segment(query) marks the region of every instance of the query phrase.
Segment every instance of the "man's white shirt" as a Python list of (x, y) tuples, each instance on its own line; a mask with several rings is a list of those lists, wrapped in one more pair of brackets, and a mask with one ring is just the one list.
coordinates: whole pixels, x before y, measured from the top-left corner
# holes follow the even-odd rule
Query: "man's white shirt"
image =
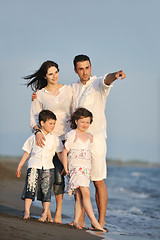
[(72, 110), (73, 113), (75, 109), (79, 107), (84, 107), (93, 113), (93, 122), (90, 126), (88, 130), (88, 132), (92, 133), (94, 135), (99, 135), (107, 137), (107, 133), (106, 132), (107, 130), (105, 112), (105, 108), (107, 97), (110, 91), (110, 88), (114, 85), (107, 85), (103, 82), (106, 75), (103, 77), (98, 78), (95, 76), (91, 77), (84, 86), (80, 81), (72, 84), (73, 93)]

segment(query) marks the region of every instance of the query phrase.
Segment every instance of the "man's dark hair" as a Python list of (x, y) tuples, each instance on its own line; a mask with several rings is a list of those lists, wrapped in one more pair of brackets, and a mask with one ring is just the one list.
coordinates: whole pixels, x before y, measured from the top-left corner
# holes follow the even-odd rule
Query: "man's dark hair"
[(90, 66), (91, 64), (90, 58), (86, 55), (81, 55), (83, 54), (79, 55), (75, 56), (75, 57), (73, 61), (74, 67), (76, 69), (77, 62), (89, 61), (90, 62)]
[(41, 121), (45, 122), (50, 119), (57, 120), (56, 117), (56, 116), (52, 111), (48, 110), (42, 110), (39, 114), (39, 125)]

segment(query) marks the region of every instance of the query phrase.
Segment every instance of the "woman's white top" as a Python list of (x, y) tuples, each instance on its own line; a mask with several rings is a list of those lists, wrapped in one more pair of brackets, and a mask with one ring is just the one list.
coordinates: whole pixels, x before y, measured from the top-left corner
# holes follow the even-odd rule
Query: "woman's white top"
[(57, 119), (56, 123), (55, 128), (53, 131), (54, 134), (64, 139), (64, 134), (70, 130), (70, 125), (68, 121), (70, 118), (71, 110), (72, 94), (72, 90), (71, 86), (67, 85), (63, 85), (59, 90), (59, 92), (57, 96), (55, 96), (49, 92), (44, 88), (40, 89), (42, 90), (37, 91), (37, 98), (33, 101), (31, 105), (30, 118), (30, 127), (32, 131), (35, 125), (39, 125), (38, 118), (39, 112), (43, 110), (47, 110), (47, 109), (51, 111), (55, 114)]

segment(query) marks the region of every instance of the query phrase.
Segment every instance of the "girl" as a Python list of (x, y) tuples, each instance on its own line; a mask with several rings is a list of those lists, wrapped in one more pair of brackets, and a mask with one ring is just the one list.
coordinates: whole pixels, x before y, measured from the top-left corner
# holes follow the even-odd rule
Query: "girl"
[[(36, 130), (39, 129), (38, 119), (38, 115), (41, 110), (45, 110), (47, 109), (55, 113), (57, 120), (55, 128), (53, 132), (56, 136), (57, 135), (63, 142), (65, 133), (68, 131), (68, 120), (70, 116), (71, 103), (72, 99), (72, 90), (71, 86), (65, 85), (58, 82), (59, 78), (59, 69), (58, 64), (52, 61), (45, 61), (36, 72), (23, 78), (28, 80), (27, 87), (31, 87), (33, 91), (40, 90), (37, 93), (37, 98), (32, 102), (30, 114), (30, 127), (32, 131), (35, 130), (36, 132), (36, 142), (38, 146), (43, 147), (45, 144), (45, 136), (39, 131)], [(64, 177), (60, 174), (63, 168), (63, 167), (57, 156), (58, 155), (54, 155), (53, 161), (55, 168), (55, 179), (54, 190), (56, 201), (56, 211), (54, 219), (54, 222), (58, 223), (62, 223), (61, 213), (62, 211), (62, 207), (64, 188)], [(48, 220), (53, 221), (51, 217), (50, 210), (48, 213)]]
[[(84, 108), (78, 108), (72, 115), (70, 121), (72, 130), (67, 134), (66, 139), (62, 153), (62, 161), (65, 171), (69, 178), (68, 189), (67, 188), (68, 195), (76, 194), (75, 211), (75, 217), (73, 223), (73, 225), (82, 230), (82, 228), (79, 222), (83, 207), (88, 215), (91, 221), (92, 225), (95, 229), (100, 230), (106, 232), (101, 226), (95, 218), (91, 203), (90, 196), (89, 186), (90, 182), (91, 162), (90, 146), (93, 141), (93, 136), (89, 133), (86, 132), (92, 122), (93, 117), (91, 112)], [(66, 157), (68, 153), (68, 158)]]

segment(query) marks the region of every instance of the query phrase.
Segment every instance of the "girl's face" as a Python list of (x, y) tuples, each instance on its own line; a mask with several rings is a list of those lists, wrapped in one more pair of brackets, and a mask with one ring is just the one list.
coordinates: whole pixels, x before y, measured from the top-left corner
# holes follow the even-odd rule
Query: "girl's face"
[(59, 75), (59, 73), (56, 67), (52, 66), (49, 68), (48, 68), (45, 79), (47, 80), (47, 84), (54, 84), (58, 83)]
[(76, 120), (75, 119), (76, 126), (77, 124), (77, 129), (82, 132), (84, 132), (89, 128), (91, 119), (89, 118), (91, 117), (85, 117), (87, 118), (83, 118)]

